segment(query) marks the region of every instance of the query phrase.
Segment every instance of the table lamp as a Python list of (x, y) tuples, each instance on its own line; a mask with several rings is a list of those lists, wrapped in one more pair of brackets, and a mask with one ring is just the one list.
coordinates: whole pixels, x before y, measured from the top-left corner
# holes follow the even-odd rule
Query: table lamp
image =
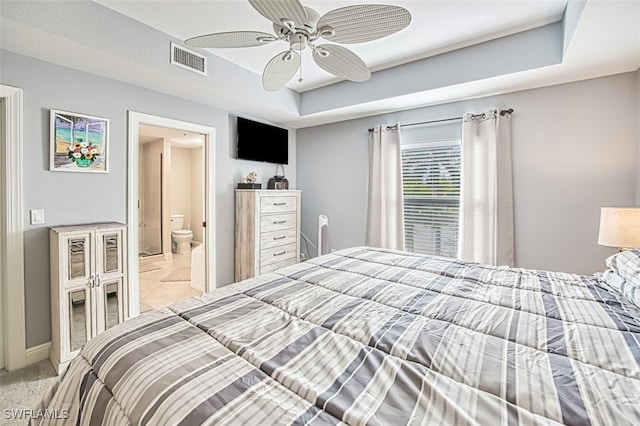
[(601, 210), (599, 232), (598, 245), (617, 247), (621, 250), (640, 247), (640, 207), (602, 207)]

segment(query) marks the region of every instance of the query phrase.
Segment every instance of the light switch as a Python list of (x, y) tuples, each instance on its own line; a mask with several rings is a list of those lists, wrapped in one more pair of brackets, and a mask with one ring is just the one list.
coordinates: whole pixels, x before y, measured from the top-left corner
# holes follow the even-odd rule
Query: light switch
[(31, 225), (33, 225), (44, 224), (45, 222), (44, 209), (31, 209), (30, 212)]

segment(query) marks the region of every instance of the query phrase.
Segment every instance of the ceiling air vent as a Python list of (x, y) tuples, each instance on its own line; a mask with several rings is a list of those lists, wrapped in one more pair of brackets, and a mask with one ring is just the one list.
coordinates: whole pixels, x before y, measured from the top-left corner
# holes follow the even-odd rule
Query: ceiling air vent
[(203, 56), (188, 50), (174, 43), (171, 43), (171, 54), (170, 63), (203, 75), (207, 75), (206, 57)]

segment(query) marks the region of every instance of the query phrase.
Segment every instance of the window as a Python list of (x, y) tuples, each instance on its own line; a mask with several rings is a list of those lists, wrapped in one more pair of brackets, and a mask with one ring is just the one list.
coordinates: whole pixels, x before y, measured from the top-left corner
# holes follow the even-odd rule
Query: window
[(405, 244), (408, 251), (425, 254), (456, 257), (458, 237), (458, 220), (460, 197), (460, 140), (447, 141), (408, 144), (402, 146), (402, 154)]

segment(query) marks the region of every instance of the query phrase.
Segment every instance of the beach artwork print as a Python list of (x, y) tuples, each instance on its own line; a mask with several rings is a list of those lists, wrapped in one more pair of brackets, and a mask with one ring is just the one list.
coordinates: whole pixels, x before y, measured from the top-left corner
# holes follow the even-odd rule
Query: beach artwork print
[(102, 118), (61, 111), (51, 110), (51, 151), (50, 170), (55, 171), (90, 172), (107, 172), (107, 151), (109, 119)]

